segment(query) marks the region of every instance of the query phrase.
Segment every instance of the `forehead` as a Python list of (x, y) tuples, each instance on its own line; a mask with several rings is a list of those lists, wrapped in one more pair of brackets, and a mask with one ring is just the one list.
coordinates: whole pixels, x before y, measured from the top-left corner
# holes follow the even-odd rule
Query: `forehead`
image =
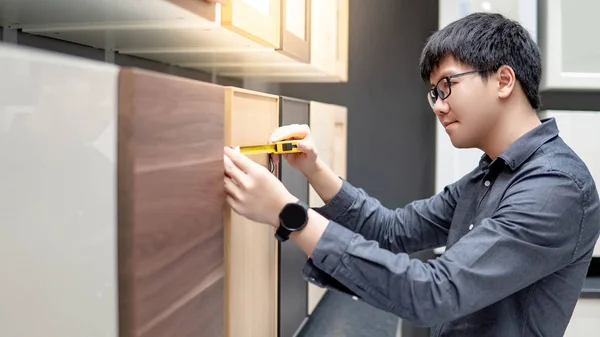
[(461, 63), (455, 59), (451, 54), (442, 58), (438, 64), (432, 69), (430, 76), (430, 82), (432, 86), (436, 84), (443, 77), (459, 73), (470, 70), (467, 66)]

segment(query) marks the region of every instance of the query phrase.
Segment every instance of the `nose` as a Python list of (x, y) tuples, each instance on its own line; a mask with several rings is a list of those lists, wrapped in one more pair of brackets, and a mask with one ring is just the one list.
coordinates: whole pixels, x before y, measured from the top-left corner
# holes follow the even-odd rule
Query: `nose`
[(436, 115), (441, 115), (448, 114), (450, 108), (448, 102), (445, 102), (447, 101), (441, 99), (437, 99), (437, 100), (433, 106), (432, 107), (433, 110)]

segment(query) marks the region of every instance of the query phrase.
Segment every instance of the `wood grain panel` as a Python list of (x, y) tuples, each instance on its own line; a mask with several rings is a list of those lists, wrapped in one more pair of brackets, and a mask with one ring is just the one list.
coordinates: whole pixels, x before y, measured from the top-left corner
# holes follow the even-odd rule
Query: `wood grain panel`
[[(319, 152), (319, 156), (323, 162), (335, 172), (339, 177), (346, 178), (347, 148), (347, 108), (342, 106), (312, 101), (310, 103), (310, 122), (311, 132), (315, 145)], [(309, 283), (308, 296), (308, 314), (311, 314), (327, 290)], [(320, 207), (325, 204), (311, 185), (309, 191), (309, 206), (314, 207)]]
[[(279, 245), (279, 337), (292, 337), (307, 317), (308, 297), (308, 283), (302, 278), (301, 271), (307, 260), (307, 256), (290, 240)], [(280, 97), (280, 125), (301, 124), (309, 124), (309, 102), (285, 97)], [(308, 182), (305, 176), (299, 171), (290, 166), (286, 160), (282, 160), (279, 166), (281, 180), (289, 192), (304, 202), (308, 204)]]
[(224, 96), (222, 87), (206, 83), (134, 69), (124, 69), (119, 76), (118, 216), (120, 337), (137, 336), (224, 336), (224, 234), (222, 209), (224, 205), (223, 169), (224, 123), (223, 118)]
[[(227, 337), (276, 337), (277, 331), (277, 241), (274, 237), (274, 231), (270, 226), (253, 222), (239, 215), (228, 207), (225, 212), (226, 276), (226, 289)], [(233, 87), (226, 87), (225, 92), (225, 142), (227, 146), (237, 146), (266, 144), (270, 135), (279, 125), (279, 97)], [(268, 168), (268, 154), (248, 156), (254, 161)]]

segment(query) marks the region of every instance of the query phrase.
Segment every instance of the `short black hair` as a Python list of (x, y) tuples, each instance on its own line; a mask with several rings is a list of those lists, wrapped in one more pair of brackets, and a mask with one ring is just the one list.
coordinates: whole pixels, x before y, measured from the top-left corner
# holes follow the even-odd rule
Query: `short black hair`
[(453, 22), (430, 36), (422, 52), (420, 60), (420, 70), (422, 79), (429, 84), (431, 72), (445, 56), (450, 55), (460, 62), (482, 71), (481, 75), (485, 79), (490, 72), (494, 72), (504, 65), (510, 66), (513, 70), (517, 79), (520, 83), (529, 102), (534, 109), (538, 109), (540, 105), (539, 87), (542, 74), (542, 68), (539, 48), (526, 29), (517, 22), (497, 13), (473, 13)]

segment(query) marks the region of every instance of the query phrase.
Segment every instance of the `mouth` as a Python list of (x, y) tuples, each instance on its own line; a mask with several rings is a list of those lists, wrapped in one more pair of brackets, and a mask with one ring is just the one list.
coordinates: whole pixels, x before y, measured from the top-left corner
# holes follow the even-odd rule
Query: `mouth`
[(446, 122), (442, 122), (442, 124), (445, 128), (454, 123), (456, 123), (456, 121), (451, 121), (453, 122), (444, 121)]

